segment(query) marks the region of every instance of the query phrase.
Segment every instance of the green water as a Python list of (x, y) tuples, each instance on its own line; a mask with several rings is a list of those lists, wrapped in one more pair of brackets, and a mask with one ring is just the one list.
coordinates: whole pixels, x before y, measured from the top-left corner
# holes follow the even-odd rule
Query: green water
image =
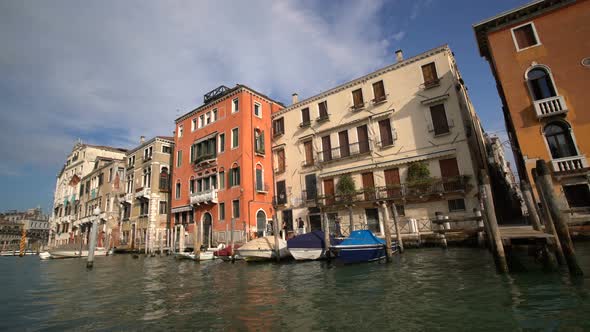
[(164, 257), (134, 259), (128, 255), (97, 257), (94, 270), (86, 270), (84, 261), (78, 259), (41, 261), (36, 257), (0, 257), (0, 331), (131, 330), (294, 330), (298, 331), (321, 330), (344, 331), (386, 330), (415, 331), (435, 330), (504, 331), (522, 330), (557, 331), (590, 331), (590, 243), (577, 243), (577, 249), (586, 277), (572, 280), (565, 272), (543, 273), (539, 265), (531, 264), (533, 270), (515, 273), (508, 277), (499, 276), (487, 251), (469, 248), (452, 248), (446, 251), (437, 248), (409, 250), (390, 264), (373, 263), (349, 266), (335, 266), (319, 262), (272, 264), (225, 263), (220, 261), (197, 263)]

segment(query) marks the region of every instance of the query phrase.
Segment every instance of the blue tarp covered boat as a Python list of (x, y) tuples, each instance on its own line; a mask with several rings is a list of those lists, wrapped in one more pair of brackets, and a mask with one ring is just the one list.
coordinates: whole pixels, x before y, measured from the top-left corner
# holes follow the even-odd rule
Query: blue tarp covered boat
[(358, 230), (352, 232), (350, 236), (342, 241), (339, 245), (332, 246), (332, 254), (337, 261), (347, 264), (352, 263), (366, 262), (384, 259), (386, 256), (386, 245), (385, 241), (376, 237), (370, 230)]
[[(325, 257), (325, 249), (324, 232), (319, 230), (297, 236), (287, 241), (287, 246), (292, 256), (297, 260), (316, 260)], [(331, 245), (338, 244), (340, 241), (330, 236), (330, 241)]]

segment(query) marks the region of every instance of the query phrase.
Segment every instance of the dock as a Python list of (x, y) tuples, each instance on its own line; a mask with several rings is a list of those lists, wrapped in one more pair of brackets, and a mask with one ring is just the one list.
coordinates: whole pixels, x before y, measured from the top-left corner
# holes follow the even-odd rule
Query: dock
[(553, 235), (545, 233), (540, 231), (534, 230), (532, 226), (499, 226), (500, 235), (501, 239), (504, 246), (509, 246), (513, 244), (521, 244), (540, 243), (540, 244), (549, 242), (553, 239)]

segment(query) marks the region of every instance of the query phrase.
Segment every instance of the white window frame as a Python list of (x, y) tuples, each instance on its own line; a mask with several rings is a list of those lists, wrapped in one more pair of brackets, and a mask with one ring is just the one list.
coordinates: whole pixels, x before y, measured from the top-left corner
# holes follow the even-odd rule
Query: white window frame
[[(424, 75), (424, 72), (422, 71), (422, 67), (431, 63), (433, 63), (435, 67), (436, 75), (437, 73), (437, 78), (439, 81), (439, 83), (442, 79), (441, 74), (440, 76), (439, 68), (436, 61), (434, 59), (431, 61), (420, 64), (420, 68), (422, 79), (422, 83), (425, 84), (426, 82)], [(385, 83), (384, 85), (384, 90), (385, 88)]]
[(196, 117), (192, 119), (191, 122), (191, 131), (195, 131), (197, 128), (197, 119)]
[(202, 114), (200, 115), (199, 116), (199, 128), (201, 128), (205, 126), (205, 116), (206, 115)]
[(183, 136), (183, 125), (179, 125), (178, 128), (178, 132), (177, 134), (178, 138), (184, 137)]
[[(232, 113), (236, 113), (239, 112), (239, 98), (235, 98), (233, 99), (232, 100), (232, 105), (231, 103)], [(236, 108), (236, 104), (238, 105)], [(237, 100), (237, 104), (236, 102)]]
[[(225, 138), (225, 133), (221, 133), (219, 134), (219, 138), (217, 141), (218, 154), (225, 152), (226, 139)], [(221, 143), (221, 136), (223, 136), (223, 146)]]
[(216, 122), (218, 119), (218, 109), (216, 108), (215, 107), (212, 111), (212, 122)]
[[(231, 144), (230, 142), (231, 150), (233, 150), (239, 148), (239, 127), (236, 127), (231, 129)], [(234, 130), (237, 130), (237, 145), (235, 146), (233, 146), (234, 142)]]
[[(535, 47), (542, 45), (535, 26), (533, 21), (529, 21), (529, 22), (524, 23), (515, 27), (511, 28), (511, 33), (513, 41), (514, 44), (517, 52), (519, 52)], [(529, 25), (529, 23), (532, 27), (533, 33), (537, 42), (537, 44), (529, 46), (524, 48), (520, 48), (517, 42), (514, 31), (515, 30), (524, 26)]]
[(239, 199), (236, 199), (232, 200), (232, 214), (231, 212), (232, 218), (240, 218), (240, 216), (236, 217), (234, 214), (234, 202), (238, 202), (238, 211), (240, 211), (240, 201)]
[(177, 150), (176, 161), (176, 167), (181, 167), (182, 165), (182, 159), (181, 161), (182, 154), (182, 150)]
[[(220, 202), (218, 205), (218, 221), (224, 221), (226, 216), (225, 213), (226, 211), (225, 206), (225, 202)], [(221, 216), (221, 211), (223, 210), (223, 217), (225, 218), (220, 218)], [(223, 204), (223, 209), (221, 207)]]
[(181, 198), (181, 182), (179, 181), (178, 180), (175, 184), (175, 199), (178, 200)]
[(207, 112), (205, 115), (205, 125), (208, 125), (212, 123), (211, 112)]
[[(253, 109), (255, 117), (262, 118), (262, 104), (258, 102), (254, 102)], [(256, 114), (256, 106), (258, 106), (259, 114)]]

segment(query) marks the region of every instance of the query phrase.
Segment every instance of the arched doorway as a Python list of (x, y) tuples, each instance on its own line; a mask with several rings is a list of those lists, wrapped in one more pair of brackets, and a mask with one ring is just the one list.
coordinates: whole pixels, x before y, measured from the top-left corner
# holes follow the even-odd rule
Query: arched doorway
[(548, 146), (552, 156), (552, 158), (556, 159), (574, 156), (578, 155), (576, 147), (571, 136), (570, 129), (565, 123), (559, 121), (549, 123), (544, 129), (544, 134), (546, 138)]
[(535, 67), (526, 74), (527, 78), (534, 100), (540, 100), (556, 96), (556, 91), (551, 77), (546, 69), (541, 67)]
[(202, 219), (203, 225), (203, 234), (202, 238), (204, 239), (203, 244), (208, 246), (207, 247), (207, 248), (211, 247), (212, 239), (212, 217), (210, 213), (206, 212), (203, 216), (203, 221)]
[(260, 209), (257, 213), (256, 218), (257, 236), (260, 237), (264, 236), (264, 232), (266, 228), (266, 215), (264, 211)]

